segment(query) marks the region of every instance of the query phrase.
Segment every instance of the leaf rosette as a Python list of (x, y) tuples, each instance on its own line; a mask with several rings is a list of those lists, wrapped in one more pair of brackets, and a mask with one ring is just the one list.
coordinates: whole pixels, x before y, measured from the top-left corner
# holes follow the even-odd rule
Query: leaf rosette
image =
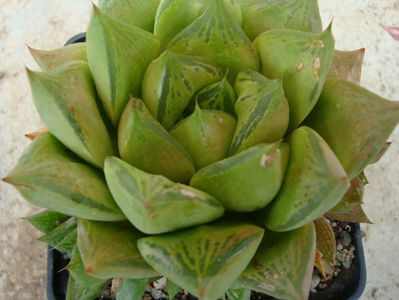
[(387, 140), (399, 121), (399, 103), (382, 98), (359, 86), (364, 49), (348, 52), (335, 50), (331, 24), (323, 31), (316, 0), (145, 0), (100, 0), (99, 7), (94, 6), (85, 42), (49, 51), (29, 49), (42, 71), (27, 70), (35, 105), (46, 127), (27, 136), (33, 140), (4, 181), (14, 185), (26, 200), (47, 210), (26, 219), (45, 234), (40, 240), (71, 256), (67, 299), (95, 299), (114, 277), (122, 280), (116, 295), (117, 299), (139, 299), (155, 275), (168, 277), (166, 286), (172, 298), (181, 288), (204, 300), (218, 299), (226, 293), (229, 299), (249, 299), (252, 290), (285, 299), (307, 299), (309, 292), (313, 268), (320, 265), (321, 255), (332, 264), (335, 259), (335, 239), (327, 218), (351, 222), (370, 222), (361, 207), (364, 190), (363, 172), (367, 165), (377, 162), (390, 146)]

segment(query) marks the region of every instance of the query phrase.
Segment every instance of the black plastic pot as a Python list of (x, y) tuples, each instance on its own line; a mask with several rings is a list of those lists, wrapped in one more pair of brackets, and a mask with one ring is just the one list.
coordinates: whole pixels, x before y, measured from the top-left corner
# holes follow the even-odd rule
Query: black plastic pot
[[(351, 225), (352, 242), (355, 247), (355, 256), (351, 268), (347, 270), (343, 269), (340, 273), (326, 289), (315, 293), (310, 293), (309, 300), (358, 300), (364, 290), (366, 282), (366, 268), (360, 227), (357, 223)], [(65, 300), (68, 278), (68, 271), (63, 269), (69, 261), (65, 255), (56, 250), (48, 247), (47, 274), (47, 294), (48, 300)], [(86, 33), (81, 33), (69, 39), (65, 45), (76, 43), (85, 42), (86, 38)], [(262, 294), (261, 300), (271, 300), (276, 299)], [(257, 294), (257, 300), (259, 300), (259, 294)]]

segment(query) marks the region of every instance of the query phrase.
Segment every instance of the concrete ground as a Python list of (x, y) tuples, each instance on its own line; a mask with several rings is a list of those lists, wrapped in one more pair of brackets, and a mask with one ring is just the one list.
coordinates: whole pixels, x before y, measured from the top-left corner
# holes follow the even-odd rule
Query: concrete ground
[[(33, 105), (24, 66), (36, 67), (26, 48), (25, 43), (35, 48), (48, 49), (60, 47), (72, 35), (86, 30), (91, 9), (89, 1), (75, 0), (64, 1), (58, 0), (39, 0), (33, 1), (11, 0), (0, 0), (0, 178), (4, 176), (14, 165), (29, 141), (23, 135), (43, 126)], [(380, 24), (399, 26), (399, 1), (395, 0), (320, 0), (320, 8), (325, 26), (334, 17), (333, 31), (335, 35), (337, 48), (344, 50), (366, 47), (366, 53), (362, 85), (388, 98), (399, 100), (399, 42), (394, 40), (381, 28)], [(362, 226), (365, 233), (364, 242), (368, 276), (366, 289), (361, 300), (380, 299), (399, 299), (399, 266), (398, 259), (399, 237), (396, 233), (399, 223), (399, 127), (391, 137), (392, 147), (378, 165), (371, 166), (365, 170), (371, 184), (366, 187), (365, 210), (374, 224)], [(46, 246), (35, 240), (40, 234), (20, 218), (40, 211), (21, 198), (12, 187), (0, 183), (0, 299), (8, 300), (45, 299), (46, 265)]]

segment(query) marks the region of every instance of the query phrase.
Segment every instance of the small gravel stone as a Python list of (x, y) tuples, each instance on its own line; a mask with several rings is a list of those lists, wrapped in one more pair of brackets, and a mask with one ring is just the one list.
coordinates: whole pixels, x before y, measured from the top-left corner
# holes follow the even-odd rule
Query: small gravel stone
[(351, 243), (351, 237), (349, 233), (350, 232), (344, 231), (343, 231), (341, 235), (342, 242), (345, 247), (349, 246)]
[(337, 277), (341, 271), (341, 269), (340, 268), (336, 268), (334, 273), (334, 277)]
[(336, 260), (338, 260), (340, 262), (344, 261), (344, 254), (340, 252), (337, 252), (336, 255)]
[(162, 290), (163, 288), (164, 287), (165, 287), (167, 279), (165, 278), (167, 277), (163, 277), (161, 278), (153, 283), (154, 288), (159, 289), (157, 290)]
[(166, 296), (161, 290), (154, 288), (152, 288), (151, 291), (151, 296), (155, 299), (167, 298), (166, 297)]
[(342, 244), (338, 244), (337, 246), (337, 250), (340, 251), (343, 249), (343, 245)]
[(351, 261), (343, 261), (342, 264), (345, 269), (349, 269), (351, 265)]
[(319, 285), (321, 279), (320, 278), (317, 274), (313, 274), (311, 286), (313, 290), (314, 289)]
[(334, 270), (334, 269), (330, 264), (329, 262), (325, 262), (324, 265), (325, 271), (327, 275), (329, 275), (333, 274)]
[(115, 278), (112, 280), (111, 291), (111, 296), (114, 296), (116, 293), (118, 288), (122, 282), (122, 278)]

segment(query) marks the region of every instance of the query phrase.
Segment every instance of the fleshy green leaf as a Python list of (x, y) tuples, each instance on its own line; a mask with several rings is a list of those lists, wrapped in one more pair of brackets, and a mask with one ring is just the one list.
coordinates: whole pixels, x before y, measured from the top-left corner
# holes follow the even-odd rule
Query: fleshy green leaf
[(170, 280), (168, 279), (166, 283), (167, 291), (168, 291), (169, 299), (171, 300), (178, 294), (181, 289), (181, 288), (174, 283)]
[[(181, 31), (195, 21), (214, 0), (161, 0), (156, 17), (154, 33), (161, 40), (162, 48), (165, 48), (168, 43)], [(227, 9), (234, 20), (239, 25), (241, 25), (242, 21), (241, 9), (236, 0), (224, 0)]]
[(123, 109), (131, 96), (139, 96), (143, 77), (146, 70), (151, 61), (158, 56), (160, 49), (159, 41), (150, 33), (138, 28), (119, 21), (107, 15), (94, 6), (93, 12), (86, 38), (88, 63), (94, 79), (100, 97), (106, 112), (108, 116), (116, 127)]
[(251, 298), (251, 289), (243, 286), (237, 282), (234, 283), (234, 284), (226, 293), (228, 300), (250, 300)]
[(315, 219), (314, 223), (316, 231), (316, 236), (317, 240), (316, 243), (316, 247), (323, 255), (325, 257), (334, 265), (335, 264), (336, 246), (335, 234), (329, 222), (326, 218), (322, 217), (323, 218)]
[(56, 212), (48, 210), (46, 210), (42, 212), (25, 218), (28, 222), (41, 232), (46, 234), (50, 232), (56, 228), (58, 226), (69, 218), (69, 216)]
[(101, 293), (105, 287), (105, 284), (101, 282), (101, 283), (97, 284), (93, 284), (89, 286), (81, 284), (78, 283), (74, 278), (70, 277), (69, 276), (68, 281), (66, 299), (67, 300), (92, 300), (97, 299), (97, 298)]
[(148, 280), (147, 278), (141, 279), (129, 279), (125, 278), (122, 282), (117, 291), (116, 296), (116, 300), (141, 300), (146, 290), (147, 284), (148, 284)]
[(99, 278), (106, 279), (111, 278), (145, 278), (157, 275), (157, 272), (150, 267), (141, 256), (136, 245), (136, 241), (143, 236), (129, 224), (123, 223), (99, 222), (79, 219), (78, 224), (78, 248), (87, 274)]
[(227, 76), (230, 82), (234, 82), (237, 75), (240, 71), (249, 68), (257, 71), (259, 68), (259, 61), (255, 50), (250, 41), (239, 26), (234, 21), (227, 10), (223, 0), (213, 0), (203, 14), (193, 23), (182, 31), (169, 43), (168, 48), (170, 51), (182, 54), (198, 56), (204, 57), (222, 67), (225, 71), (229, 71)]
[(265, 222), (267, 228), (274, 231), (286, 231), (298, 228), (320, 217), (337, 204), (348, 189), (350, 185), (348, 177), (340, 163), (325, 141), (311, 128), (303, 126), (293, 132), (287, 141), (290, 146), (290, 158), (284, 180), (279, 193), (275, 200), (267, 207), (263, 213)]
[(200, 108), (208, 110), (216, 110), (223, 111), (232, 115), (235, 116), (234, 105), (236, 101), (236, 96), (235, 92), (233, 88), (228, 81), (225, 76), (221, 81), (216, 82), (204, 88), (197, 92), (191, 100), (191, 102), (187, 108), (184, 113), (187, 116), (194, 112), (196, 105), (198, 104)]
[(32, 204), (64, 214), (88, 219), (108, 221), (124, 220), (126, 218), (117, 206), (110, 193), (107, 186), (102, 173), (96, 169), (84, 164), (74, 155), (70, 152), (66, 151), (65, 147), (49, 133), (41, 133), (29, 146), (19, 160), (15, 168), (3, 180), (8, 183), (13, 184), (23, 197)]
[(110, 157), (106, 159), (105, 170), (106, 179), (109, 187), (116, 201), (131, 223), (142, 232), (149, 234), (158, 234), (196, 225), (209, 222), (218, 218), (223, 215), (224, 210), (220, 203), (213, 197), (205, 193), (188, 186), (175, 183), (162, 176), (149, 174), (138, 169), (115, 157)]
[(96, 101), (96, 94), (94, 84), (87, 63), (82, 61), (75, 61), (64, 64), (52, 71), (46, 72), (37, 72), (26, 69), (31, 87), (34, 103), (43, 121), (53, 135), (74, 152), (85, 160), (102, 169), (105, 157), (113, 155), (114, 151), (110, 137), (102, 119)]
[(166, 129), (170, 129), (182, 115), (183, 112), (189, 104), (190, 100), (197, 91), (210, 84), (223, 79), (222, 70), (208, 61), (202, 58), (176, 54), (166, 51), (157, 59), (152, 62), (145, 73), (142, 89), (142, 94), (143, 100), (149, 110), (152, 114)]
[(100, 0), (99, 5), (100, 9), (111, 16), (120, 21), (128, 24), (142, 29), (152, 33), (154, 28), (155, 17), (160, 0)]
[(269, 78), (278, 78), (283, 77), (284, 91), (289, 103), (290, 111), (290, 119), (288, 131), (291, 131), (300, 125), (316, 104), (321, 93), (333, 58), (335, 42), (331, 32), (331, 26), (328, 29), (319, 35), (311, 33), (292, 30), (270, 30), (258, 36), (254, 41), (254, 45), (259, 55), (261, 63), (261, 73)]
[(253, 256), (262, 238), (264, 230), (259, 227), (243, 223), (230, 223), (221, 222), (210, 225), (204, 225), (193, 229), (162, 235), (143, 238), (138, 241), (138, 247), (144, 258), (157, 270), (169, 278), (174, 282), (188, 290), (193, 294), (203, 300), (214, 300), (224, 293), (233, 283), (245, 268)]
[(364, 192), (364, 185), (360, 178), (359, 177), (355, 177), (355, 178), (351, 180), (351, 185), (350, 187), (338, 204), (332, 208), (329, 212), (332, 213), (339, 214), (343, 214), (348, 212), (353, 209), (355, 205), (359, 204), (363, 204), (362, 203)]
[(316, 238), (314, 224), (310, 223), (302, 227), (293, 231), (281, 233), (266, 231), (265, 235), (260, 246), (256, 253), (254, 258), (247, 268), (240, 276), (239, 282), (245, 286), (259, 292), (267, 294), (279, 299), (299, 299), (304, 300), (308, 298), (311, 283), (316, 247)]
[(118, 131), (118, 142), (120, 155), (122, 159), (134, 166), (144, 171), (154, 174), (160, 174), (174, 181), (181, 182), (188, 182), (195, 172), (194, 163), (188, 152), (160, 125), (148, 111), (143, 102), (137, 98), (133, 98), (127, 105), (120, 120)]
[(72, 257), (69, 263), (66, 268), (67, 268), (70, 274), (68, 284), (66, 300), (87, 300), (96, 299), (101, 292), (110, 282), (110, 280), (99, 279), (86, 274), (77, 246), (76, 245), (72, 252)]
[(236, 126), (236, 120), (230, 115), (221, 111), (201, 110), (198, 105), (193, 114), (175, 126), (170, 132), (170, 133), (190, 154), (194, 161), (196, 169), (200, 169), (210, 164), (218, 161), (226, 157), (233, 137)]
[(216, 197), (223, 205), (226, 209), (231, 211), (248, 212), (260, 209), (264, 207), (273, 200), (280, 188), (288, 161), (289, 155), (289, 148), (287, 144), (274, 143), (276, 144), (261, 144), (248, 149), (234, 156), (205, 167), (195, 174), (191, 181), (190, 185)]
[(38, 239), (40, 241), (48, 244), (52, 247), (62, 252), (66, 252), (71, 253), (73, 249), (76, 244), (76, 239), (77, 235), (76, 232), (77, 222), (76, 218), (71, 218), (66, 221), (48, 233)]
[(289, 108), (287, 100), (284, 95), (282, 80), (269, 80), (257, 72), (251, 70), (247, 70), (238, 74), (235, 85), (235, 89), (238, 96), (238, 99), (235, 105), (235, 110), (238, 117), (238, 122), (237, 127), (230, 150), (230, 155), (232, 155), (260, 143), (267, 143), (276, 142), (283, 138), (288, 126), (289, 118)]
[(237, 0), (241, 5), (243, 22), (242, 27), (247, 36), (252, 40), (260, 34), (268, 30), (275, 29), (290, 29), (320, 33), (322, 30), (322, 24), (317, 0)]
[(68, 233), (62, 241), (53, 247), (59, 251), (66, 253), (72, 253), (73, 249), (76, 245), (77, 237), (77, 230), (76, 228), (69, 233)]
[(62, 48), (51, 50), (42, 50), (34, 49), (28, 46), (29, 51), (39, 66), (43, 71), (49, 71), (55, 69), (65, 63), (72, 61), (78, 60), (87, 61), (86, 51), (86, 47), (84, 43), (76, 43), (74, 44), (68, 45)]
[(354, 82), (355, 83), (360, 84), (362, 67), (364, 56), (365, 50), (363, 47), (362, 49), (351, 51), (343, 51), (335, 50), (333, 59), (328, 76), (335, 77)]
[(358, 175), (368, 164), (372, 162), (382, 148), (399, 121), (399, 102), (395, 101), (390, 101), (380, 97), (365, 89), (353, 83), (341, 79), (329, 78), (324, 87), (323, 92), (318, 103), (305, 123), (317, 131), (326, 141), (339, 159), (351, 179)]

